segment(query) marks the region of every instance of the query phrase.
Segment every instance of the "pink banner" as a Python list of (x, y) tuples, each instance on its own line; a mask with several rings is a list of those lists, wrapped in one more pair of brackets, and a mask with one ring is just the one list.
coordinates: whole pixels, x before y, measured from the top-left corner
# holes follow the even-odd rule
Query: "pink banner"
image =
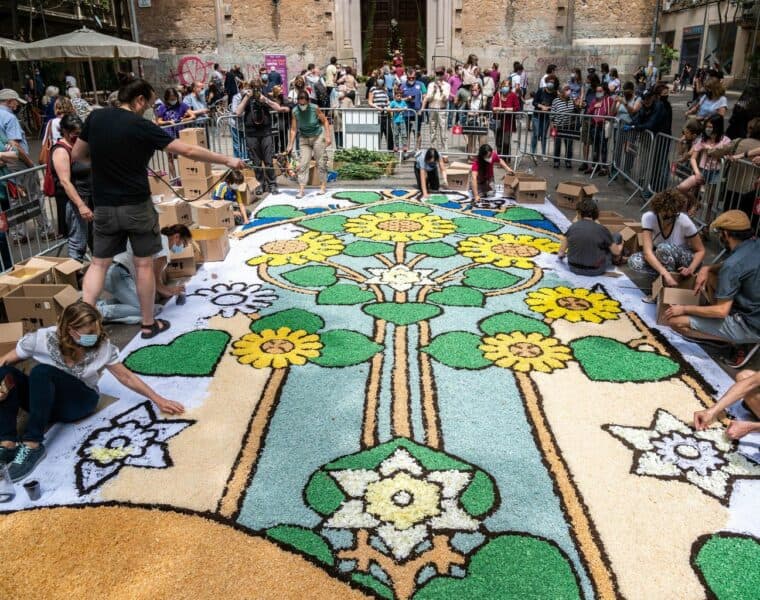
[(272, 67), (280, 74), (282, 78), (283, 94), (287, 96), (288, 90), (287, 86), (288, 82), (286, 55), (282, 54), (266, 54), (264, 57), (264, 63), (268, 72), (270, 72)]

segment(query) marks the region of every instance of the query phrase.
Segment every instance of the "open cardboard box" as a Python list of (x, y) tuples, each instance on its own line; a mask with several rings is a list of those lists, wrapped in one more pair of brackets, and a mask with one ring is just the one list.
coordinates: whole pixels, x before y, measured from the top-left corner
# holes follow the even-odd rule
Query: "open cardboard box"
[(582, 199), (587, 197), (592, 198), (598, 192), (598, 188), (592, 184), (575, 181), (567, 181), (557, 184), (556, 191), (555, 204), (559, 207), (573, 209), (577, 209), (577, 203)]
[(68, 284), (78, 289), (78, 275), (84, 266), (80, 261), (66, 257), (46, 257), (33, 257), (15, 264), (13, 269), (0, 276), (0, 285), (6, 285), (13, 287), (25, 284)]
[(227, 229), (231, 229), (235, 227), (234, 216), (234, 210), (236, 203), (225, 200), (199, 200), (191, 203), (194, 220), (197, 225), (201, 227), (223, 227)]
[(179, 131), (179, 139), (188, 144), (208, 148), (208, 143), (205, 128), (197, 127), (191, 128), (184, 128)]
[(227, 228), (200, 228), (191, 230), (193, 240), (197, 245), (200, 251), (200, 257), (196, 257), (196, 262), (215, 262), (224, 260), (230, 249)]
[(184, 225), (188, 227), (193, 223), (192, 210), (190, 204), (180, 199), (177, 198), (154, 204), (154, 207), (159, 216), (159, 224), (161, 228), (177, 224)]
[(604, 225), (612, 225), (621, 224), (629, 220), (618, 212), (612, 211), (599, 211), (599, 217), (596, 221)]
[(672, 305), (691, 305), (695, 306), (700, 305), (700, 299), (702, 296), (694, 294), (695, 276), (684, 277), (678, 273), (670, 273), (678, 283), (678, 287), (667, 287), (661, 275), (654, 280), (652, 287), (652, 296), (657, 300), (656, 315), (658, 324), (666, 324), (665, 313), (666, 309)]
[(192, 244), (184, 248), (182, 252), (178, 253), (169, 252), (167, 267), (165, 271), (168, 278), (173, 279), (177, 279), (185, 277), (189, 277), (195, 274), (197, 270), (195, 258), (195, 252)]
[[(180, 186), (173, 186), (166, 183), (154, 175), (149, 175), (148, 179), (151, 195), (163, 195), (166, 197), (172, 197), (183, 194), (183, 188)], [(163, 177), (164, 181), (169, 177)]]
[(446, 171), (448, 185), (448, 189), (460, 191), (467, 191), (470, 186), (470, 177), (471, 169), (468, 167), (455, 166), (463, 163), (453, 163)]
[(639, 239), (639, 233), (627, 224), (623, 223), (621, 224), (606, 225), (607, 229), (613, 234), (618, 233), (622, 236), (624, 254), (629, 256), (639, 250), (641, 246)]
[(9, 321), (19, 321), (23, 323), (25, 332), (32, 331), (44, 327), (56, 325), (60, 315), (67, 306), (79, 300), (81, 294), (69, 285), (55, 285), (25, 284), (7, 294), (3, 300)]
[(0, 323), (0, 358), (16, 347), (17, 341), (24, 335), (24, 324), (21, 322), (13, 322), (9, 323)]
[(528, 176), (520, 176), (517, 185), (517, 192), (515, 198), (518, 203), (531, 204), (543, 204), (545, 201), (547, 186), (546, 180), (541, 178)]

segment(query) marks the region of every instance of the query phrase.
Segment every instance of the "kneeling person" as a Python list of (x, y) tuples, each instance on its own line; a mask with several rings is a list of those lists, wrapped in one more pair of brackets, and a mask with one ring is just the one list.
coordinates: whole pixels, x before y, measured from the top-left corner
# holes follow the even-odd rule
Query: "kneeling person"
[(565, 237), (561, 242), (558, 256), (561, 260), (567, 256), (569, 270), (577, 275), (594, 276), (602, 275), (612, 265), (613, 257), (620, 257), (622, 250), (622, 241), (620, 235), (613, 236), (607, 228), (596, 221), (599, 217), (599, 210), (596, 202), (590, 198), (582, 198), (577, 207), (578, 219), (567, 229)]

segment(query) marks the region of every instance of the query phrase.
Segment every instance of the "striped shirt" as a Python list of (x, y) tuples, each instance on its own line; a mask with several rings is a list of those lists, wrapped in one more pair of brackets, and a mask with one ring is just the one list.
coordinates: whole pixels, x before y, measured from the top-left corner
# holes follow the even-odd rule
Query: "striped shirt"
[(555, 126), (559, 129), (571, 129), (574, 121), (570, 115), (575, 112), (575, 107), (574, 102), (571, 98), (566, 100), (558, 97), (552, 101), (551, 110), (553, 114), (551, 118)]
[(378, 108), (387, 108), (389, 102), (389, 98), (386, 89), (381, 87), (374, 87), (369, 91), (372, 95), (372, 103)]

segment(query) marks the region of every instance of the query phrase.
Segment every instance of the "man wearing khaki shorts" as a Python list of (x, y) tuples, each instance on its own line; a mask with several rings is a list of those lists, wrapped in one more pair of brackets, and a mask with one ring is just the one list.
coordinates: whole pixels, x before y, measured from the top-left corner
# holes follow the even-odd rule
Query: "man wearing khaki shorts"
[(175, 139), (143, 116), (155, 100), (155, 93), (151, 85), (140, 79), (134, 79), (125, 83), (119, 91), (120, 108), (107, 108), (95, 111), (89, 116), (72, 151), (72, 161), (91, 159), (93, 176), (94, 234), (93, 260), (83, 282), (83, 300), (94, 306), (103, 289), (107, 271), (114, 256), (126, 250), (126, 243), (130, 242), (135, 259), (136, 283), (142, 316), (142, 338), (149, 339), (169, 328), (168, 321), (154, 319), (155, 285), (152, 256), (162, 250), (157, 213), (153, 207), (147, 175), (147, 166), (155, 150), (160, 150), (204, 162), (223, 164), (236, 169), (245, 167), (242, 160), (211, 152), (198, 146), (192, 146)]

